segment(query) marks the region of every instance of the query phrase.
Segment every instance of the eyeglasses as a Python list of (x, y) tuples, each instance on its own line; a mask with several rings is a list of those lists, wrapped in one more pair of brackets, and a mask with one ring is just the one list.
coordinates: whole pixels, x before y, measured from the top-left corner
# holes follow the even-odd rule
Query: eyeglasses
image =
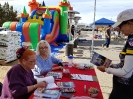
[(48, 49), (48, 47), (40, 47), (39, 49), (43, 50), (44, 49)]

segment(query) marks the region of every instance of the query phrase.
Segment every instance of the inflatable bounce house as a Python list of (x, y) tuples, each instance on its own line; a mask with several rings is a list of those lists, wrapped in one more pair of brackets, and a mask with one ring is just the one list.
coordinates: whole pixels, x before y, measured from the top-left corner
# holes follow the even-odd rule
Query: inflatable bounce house
[(7, 28), (13, 31), (18, 31), (22, 33), (21, 37), (21, 41), (24, 42), (31, 42), (33, 49), (36, 49), (37, 43), (41, 40), (46, 40), (50, 43), (48, 44), (56, 44), (60, 42), (67, 42), (68, 40), (67, 27), (68, 29), (68, 14), (63, 11), (73, 10), (73, 9), (70, 5), (70, 3), (66, 0), (62, 0), (59, 4), (58, 6), (45, 6), (44, 0), (41, 5), (35, 0), (31, 0), (28, 4), (28, 5), (30, 9), (30, 14), (28, 14), (25, 7), (24, 7), (23, 11), (20, 15), (20, 21), (18, 22), (7, 22), (3, 23), (3, 27)]

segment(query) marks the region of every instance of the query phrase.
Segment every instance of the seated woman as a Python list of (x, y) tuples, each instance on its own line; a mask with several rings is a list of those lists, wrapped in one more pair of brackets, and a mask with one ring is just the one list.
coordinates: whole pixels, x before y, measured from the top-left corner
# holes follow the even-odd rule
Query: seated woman
[[(62, 69), (61, 70), (64, 68), (62, 67), (63, 65), (61, 61), (61, 60), (58, 59), (53, 56), (51, 56), (51, 48), (48, 42), (44, 40), (41, 40), (37, 45), (36, 54), (37, 52), (37, 60), (35, 68), (32, 70), (35, 76), (35, 77), (42, 76), (43, 76), (48, 72), (52, 70)], [(53, 64), (58, 64), (58, 67), (53, 67), (52, 68)]]
[(44, 82), (37, 83), (36, 79), (34, 79), (34, 76), (31, 70), (32, 69), (33, 69), (36, 63), (36, 53), (34, 51), (27, 49), (23, 48), (19, 48), (16, 53), (17, 57), (19, 61), (19, 63), (11, 68), (7, 73), (5, 77), (2, 89), (2, 94), (0, 98), (3, 99), (28, 99), (32, 93), (33, 93), (36, 88), (46, 88), (47, 84), (48, 83)]

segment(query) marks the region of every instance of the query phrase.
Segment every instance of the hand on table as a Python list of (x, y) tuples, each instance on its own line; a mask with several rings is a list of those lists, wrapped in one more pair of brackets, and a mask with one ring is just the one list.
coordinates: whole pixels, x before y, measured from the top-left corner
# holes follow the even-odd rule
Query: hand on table
[(103, 72), (105, 72), (106, 67), (104, 66), (97, 66), (97, 69)]
[(63, 70), (63, 67), (62, 66), (58, 66), (57, 69)]

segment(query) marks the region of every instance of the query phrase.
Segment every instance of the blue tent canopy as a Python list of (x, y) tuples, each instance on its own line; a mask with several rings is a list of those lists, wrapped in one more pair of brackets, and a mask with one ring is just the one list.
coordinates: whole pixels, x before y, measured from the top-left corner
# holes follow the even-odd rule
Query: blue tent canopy
[[(111, 25), (115, 24), (115, 22), (111, 20), (104, 18), (102, 18), (100, 19), (96, 21), (95, 21), (95, 25)], [(93, 25), (94, 23), (90, 24)]]

